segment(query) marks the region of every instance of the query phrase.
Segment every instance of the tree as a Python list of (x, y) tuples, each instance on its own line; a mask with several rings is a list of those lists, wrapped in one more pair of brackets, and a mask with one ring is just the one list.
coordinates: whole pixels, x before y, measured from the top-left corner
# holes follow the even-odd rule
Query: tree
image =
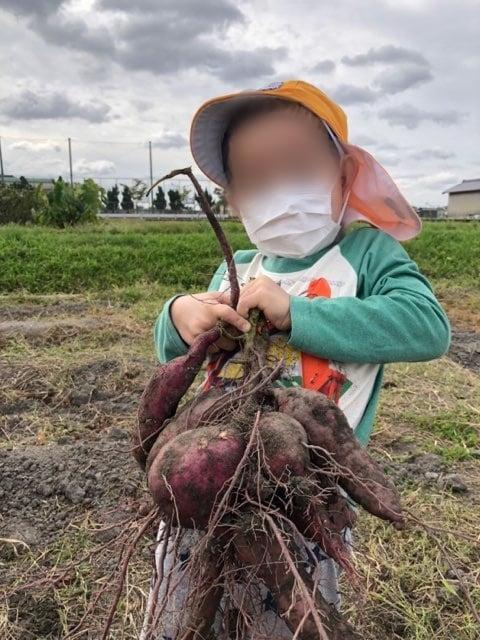
[(170, 210), (175, 211), (180, 211), (184, 209), (184, 206), (181, 192), (177, 189), (169, 189), (168, 192), (169, 204)]
[(224, 189), (219, 187), (214, 188), (214, 194), (218, 197), (214, 204), (214, 213), (221, 213), (225, 215), (227, 211), (228, 204), (225, 193)]
[(134, 179), (133, 184), (130, 188), (131, 195), (134, 201), (142, 200), (144, 197), (146, 190), (147, 192), (147, 187), (146, 183), (139, 179)]
[(21, 180), (9, 185), (0, 183), (0, 224), (12, 222), (20, 224), (35, 223), (48, 206), (48, 202), (47, 197), (41, 185), (33, 187), (24, 179), (20, 178)]
[[(206, 199), (212, 208), (213, 208), (214, 204), (214, 199), (212, 195), (208, 190), (206, 187), (203, 191)], [(194, 199), (201, 208), (201, 203), (200, 198), (197, 194)]]
[(122, 210), (129, 212), (134, 209), (134, 204), (131, 191), (128, 185), (123, 185), (122, 193), (121, 206)]
[(83, 183), (72, 186), (59, 177), (53, 184), (53, 189), (46, 194), (48, 204), (39, 214), (36, 218), (40, 223), (57, 226), (62, 228), (71, 225), (95, 221), (102, 204), (102, 188), (91, 179), (85, 179)]
[(13, 183), (13, 187), (17, 189), (32, 189), (32, 187), (25, 177), (24, 176), (20, 176), (19, 180)]
[(166, 209), (167, 205), (165, 195), (163, 188), (159, 186), (156, 192), (153, 202), (154, 207), (159, 211), (162, 211)]
[(119, 189), (118, 185), (114, 185), (111, 189), (107, 190), (106, 197), (105, 207), (106, 211), (111, 212), (118, 212), (120, 204), (119, 201)]

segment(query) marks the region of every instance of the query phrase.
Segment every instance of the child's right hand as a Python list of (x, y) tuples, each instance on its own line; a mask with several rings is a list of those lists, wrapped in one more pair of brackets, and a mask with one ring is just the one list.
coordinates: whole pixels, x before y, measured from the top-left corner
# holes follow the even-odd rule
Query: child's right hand
[[(219, 299), (225, 299), (223, 292), (205, 292), (192, 295), (188, 294), (177, 297), (170, 306), (170, 313), (172, 321), (178, 332), (189, 346), (198, 335), (214, 327), (220, 319), (232, 326), (232, 334), (236, 334), (235, 329), (242, 334), (250, 329), (250, 323), (227, 304), (222, 303)], [(222, 337), (216, 344), (220, 349), (233, 350), (236, 345), (235, 341)]]

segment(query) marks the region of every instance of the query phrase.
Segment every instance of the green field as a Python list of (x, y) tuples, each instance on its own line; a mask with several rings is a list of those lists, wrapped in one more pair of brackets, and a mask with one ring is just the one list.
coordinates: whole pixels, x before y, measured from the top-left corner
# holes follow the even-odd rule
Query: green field
[[(205, 287), (222, 257), (207, 222), (108, 222), (65, 230), (9, 225), (0, 228), (0, 253), (2, 264), (0, 271), (0, 292), (22, 291), (33, 293), (76, 293), (88, 291), (104, 291), (109, 288), (130, 287), (145, 283), (160, 283), (164, 286), (175, 286), (180, 289)], [(480, 279), (480, 223), (426, 222), (422, 235), (405, 245), (410, 254), (427, 276), (438, 281), (451, 278), (468, 286), (473, 285)], [(225, 229), (234, 249), (252, 247), (239, 223), (230, 222), (225, 224)]]

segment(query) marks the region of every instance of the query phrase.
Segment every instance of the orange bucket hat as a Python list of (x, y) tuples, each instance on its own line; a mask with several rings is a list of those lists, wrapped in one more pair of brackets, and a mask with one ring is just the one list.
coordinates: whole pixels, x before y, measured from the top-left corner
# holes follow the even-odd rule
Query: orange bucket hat
[(221, 96), (209, 100), (199, 107), (193, 118), (190, 133), (190, 145), (193, 158), (202, 172), (214, 182), (223, 187), (227, 187), (227, 182), (222, 163), (221, 146), (224, 133), (233, 114), (247, 102), (272, 97), (284, 99), (302, 105), (322, 120), (330, 134), (335, 136), (336, 140), (344, 151), (356, 159), (357, 170), (348, 199), (343, 219), (345, 225), (357, 220), (365, 220), (401, 241), (407, 240), (417, 235), (421, 229), (421, 220), (402, 194), (389, 174), (377, 160), (363, 148), (348, 143), (348, 128), (346, 115), (342, 108), (318, 88), (304, 81), (290, 80), (271, 84), (263, 89), (242, 91)]

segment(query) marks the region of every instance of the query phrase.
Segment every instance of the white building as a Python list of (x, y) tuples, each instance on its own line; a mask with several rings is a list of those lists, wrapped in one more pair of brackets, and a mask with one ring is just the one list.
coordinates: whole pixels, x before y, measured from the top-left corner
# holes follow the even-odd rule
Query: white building
[(480, 219), (480, 179), (476, 179), (464, 180), (460, 183), (446, 190), (442, 193), (448, 193), (448, 205), (447, 214), (448, 218), (471, 218)]

